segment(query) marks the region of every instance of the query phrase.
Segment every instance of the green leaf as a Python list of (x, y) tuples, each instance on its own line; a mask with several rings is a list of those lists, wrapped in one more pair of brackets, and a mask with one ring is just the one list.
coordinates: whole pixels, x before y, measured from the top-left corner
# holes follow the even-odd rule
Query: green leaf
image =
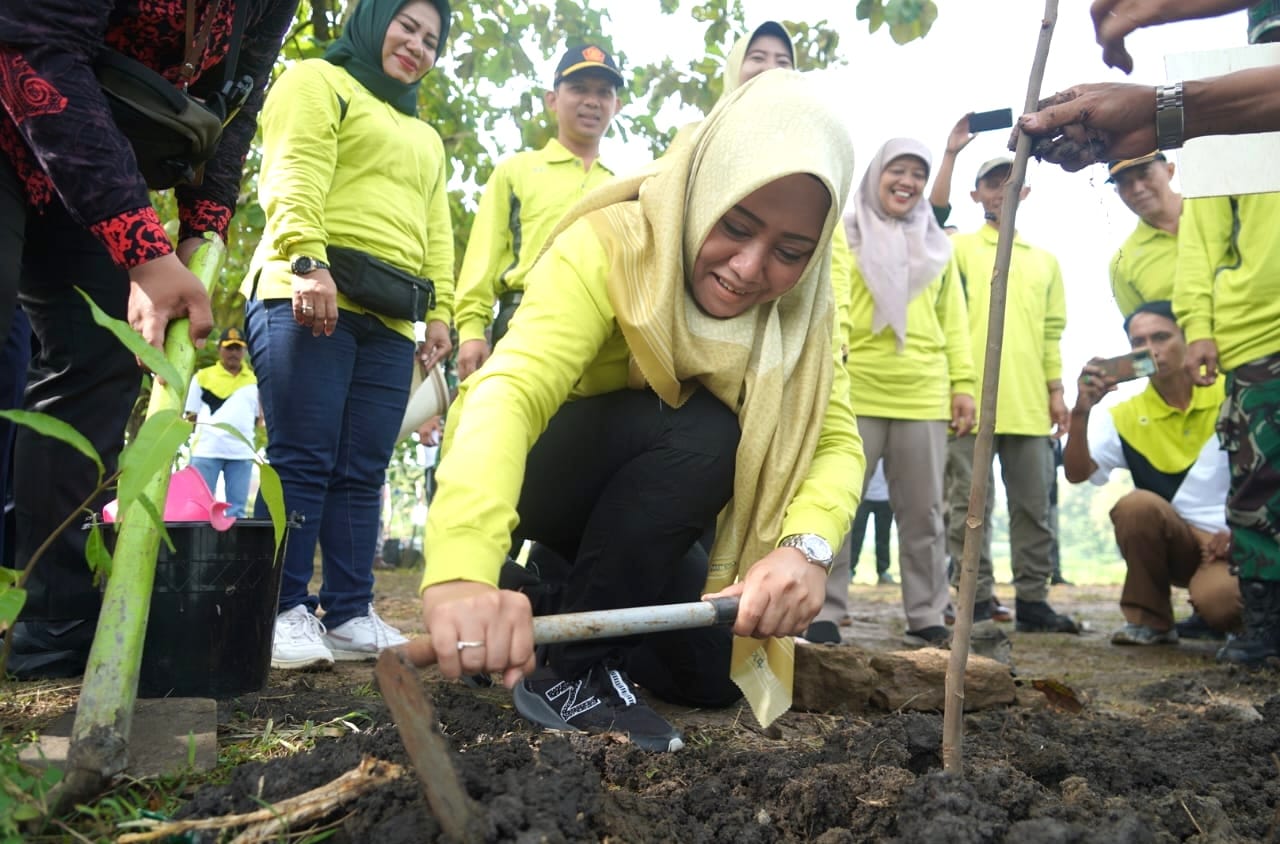
[[(111, 332), (149, 369), (164, 380), (168, 388), (172, 390), (186, 389), (186, 384), (181, 382), (178, 371), (167, 359), (162, 351), (150, 345), (124, 321), (113, 318), (104, 312), (85, 291), (78, 287), (76, 289), (89, 305), (95, 323)], [(175, 393), (180, 399), (182, 393)]]
[(189, 437), (193, 429), (192, 423), (186, 421), (176, 409), (166, 409), (155, 413), (145, 420), (136, 437), (121, 454), (120, 461), (121, 472), (118, 487), (119, 509), (120, 519), (126, 518), (131, 504), (140, 499), (147, 484), (162, 473), (168, 473), (177, 450)]
[(91, 525), (85, 548), (86, 559), (90, 569), (95, 575), (95, 582), (100, 578), (110, 578), (112, 558), (106, 547), (101, 530), (101, 525), (96, 521)]
[(95, 463), (98, 475), (98, 484), (101, 485), (105, 469), (101, 459), (92, 444), (77, 430), (65, 422), (47, 414), (21, 410), (0, 410), (0, 417), (30, 428), (43, 435), (57, 439), (78, 451)]
[(0, 630), (6, 630), (11, 628), (25, 604), (27, 597), (27, 593), (25, 589), (9, 586), (0, 586)]
[(160, 537), (164, 542), (170, 553), (176, 553), (176, 547), (167, 531), (162, 515), (151, 500), (144, 496), (138, 499), (140, 505), (147, 514), (160, 533)]
[(268, 511), (273, 525), (275, 545), (275, 556), (278, 556), (281, 544), (283, 540), (287, 517), (284, 501), (282, 485), (277, 472), (268, 464), (259, 464), (259, 494), (268, 507)]
[[(256, 445), (254, 441), (248, 438), (238, 429), (229, 423), (213, 423), (212, 426), (232, 435), (242, 443), (256, 451)], [(202, 423), (206, 425), (210, 423)]]

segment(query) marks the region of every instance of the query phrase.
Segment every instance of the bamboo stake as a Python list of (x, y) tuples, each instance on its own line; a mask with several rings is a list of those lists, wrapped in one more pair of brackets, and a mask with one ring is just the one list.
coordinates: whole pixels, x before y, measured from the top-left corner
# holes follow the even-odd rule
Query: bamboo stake
[[(954, 634), (945, 684), (945, 703), (943, 733), (943, 770), (963, 776), (963, 730), (965, 670), (969, 653), (979, 553), (983, 540), (985, 505), (992, 464), (996, 410), (1009, 271), (1015, 231), (1015, 219), (1031, 147), (1030, 137), (1019, 132), (1012, 168), (1005, 188), (991, 288), (979, 426), (975, 446), (972, 480), (966, 521)], [(1047, 0), (1027, 91), (1024, 113), (1036, 112), (1050, 44), (1057, 17), (1057, 0)]]
[[(123, 515), (113, 558), (113, 568), (105, 592), (99, 623), (89, 656), (69, 749), (67, 775), (54, 797), (58, 807), (92, 797), (127, 767), (127, 751), (161, 533), (138, 500)], [(152, 389), (147, 415), (171, 408), (181, 412), (198, 353), (190, 340), (188, 319), (171, 322), (166, 332), (165, 355), (183, 380), (176, 386), (178, 395), (157, 382)], [(189, 267), (208, 289), (221, 271), (226, 249), (219, 238), (212, 238), (198, 248)], [(163, 513), (170, 477), (169, 463), (145, 485), (141, 497), (148, 500), (156, 513)]]

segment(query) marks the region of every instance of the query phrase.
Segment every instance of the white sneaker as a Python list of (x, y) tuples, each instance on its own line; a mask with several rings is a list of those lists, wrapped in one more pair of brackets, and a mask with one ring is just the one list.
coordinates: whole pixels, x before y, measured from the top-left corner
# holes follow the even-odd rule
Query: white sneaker
[(273, 668), (298, 670), (327, 668), (333, 665), (334, 657), (324, 640), (325, 626), (305, 605), (301, 604), (277, 615), (274, 627), (271, 664)]
[(354, 618), (325, 633), (324, 639), (336, 660), (373, 660), (382, 649), (406, 644), (408, 640), (395, 628), (384, 622), (376, 613), (370, 603), (367, 615)]

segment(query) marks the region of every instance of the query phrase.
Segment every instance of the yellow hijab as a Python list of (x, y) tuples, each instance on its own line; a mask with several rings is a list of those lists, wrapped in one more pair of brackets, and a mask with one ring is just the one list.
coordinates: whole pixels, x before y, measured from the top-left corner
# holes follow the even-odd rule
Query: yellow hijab
[[(830, 273), (830, 241), (851, 183), (853, 149), (848, 133), (826, 99), (798, 72), (781, 70), (760, 75), (721, 100), (687, 145), (675, 148), (644, 172), (608, 183), (584, 199), (561, 223), (562, 228), (582, 216), (594, 227), (610, 257), (609, 297), (630, 350), (633, 386), (649, 385), (667, 404), (678, 407), (701, 385), (737, 413), (742, 431), (736, 459), (733, 499), (720, 515), (706, 588), (711, 593), (731, 584), (777, 545), (784, 512), (807, 474), (819, 437), (832, 385), (834, 305)], [(732, 319), (716, 319), (701, 313), (687, 289), (688, 274), (702, 244), (721, 217), (743, 198), (772, 181), (794, 173), (810, 173), (825, 185), (832, 199), (815, 253), (797, 285), (783, 296)], [(765, 725), (790, 707), (792, 640), (735, 641), (732, 675)]]

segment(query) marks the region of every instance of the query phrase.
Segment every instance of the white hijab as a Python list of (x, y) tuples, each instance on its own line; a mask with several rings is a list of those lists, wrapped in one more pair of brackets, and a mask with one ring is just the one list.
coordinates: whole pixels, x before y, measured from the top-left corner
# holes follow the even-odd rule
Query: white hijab
[(894, 138), (885, 143), (870, 163), (855, 194), (850, 213), (844, 218), (848, 243), (875, 304), (871, 332), (878, 333), (887, 326), (894, 330), (899, 350), (905, 345), (907, 305), (938, 276), (951, 258), (951, 241), (937, 222), (927, 198), (923, 197), (905, 217), (893, 217), (884, 210), (879, 197), (879, 183), (884, 170), (896, 159), (905, 155), (916, 156), (931, 169), (931, 157), (927, 146), (911, 138)]

